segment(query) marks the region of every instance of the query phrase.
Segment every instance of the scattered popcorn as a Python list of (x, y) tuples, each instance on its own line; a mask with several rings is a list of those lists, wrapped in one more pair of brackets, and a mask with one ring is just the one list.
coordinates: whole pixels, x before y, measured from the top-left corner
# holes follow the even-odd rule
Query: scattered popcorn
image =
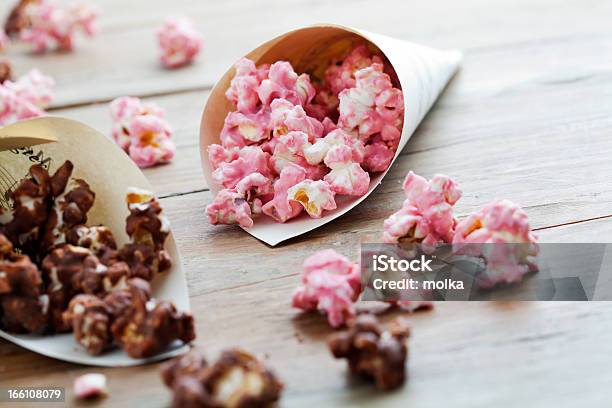
[(325, 164), (332, 170), (323, 178), (337, 194), (343, 194), (357, 196), (361, 196), (365, 194), (369, 188), (370, 178), (368, 173), (362, 169), (358, 162), (353, 161), (353, 149), (345, 145), (337, 145), (330, 149), (325, 158)]
[(485, 258), (486, 264), (486, 273), (478, 277), (479, 283), (482, 287), (491, 287), (499, 283), (512, 283), (520, 281), (526, 273), (537, 271), (538, 267), (529, 258), (538, 255), (539, 249), (536, 238), (532, 232), (529, 224), (527, 214), (516, 204), (508, 200), (498, 200), (490, 203), (457, 224), (453, 240), (453, 247), (457, 252)]
[(49, 105), (53, 98), (53, 90), (54, 82), (52, 78), (44, 75), (39, 71), (35, 69), (21, 77), (16, 81), (7, 80), (0, 84), (0, 125), (7, 125), (20, 120), (32, 118), (44, 115), (45, 113), (44, 109)]
[(164, 163), (170, 162), (176, 152), (176, 147), (171, 138), (172, 131), (166, 121), (158, 116), (148, 115), (139, 115), (133, 118), (131, 126), (132, 137), (128, 152), (133, 161), (141, 168), (145, 168)]
[(295, 201), (288, 199), (288, 189), (306, 179), (306, 171), (301, 167), (292, 163), (288, 163), (282, 170), (279, 178), (275, 181), (273, 186), (274, 190), (274, 198), (263, 206), (263, 213), (273, 218), (277, 221), (283, 223), (292, 218), (296, 217), (303, 209), (302, 205)]
[[(366, 194), (369, 188), (370, 178), (369, 172), (381, 172), (388, 168), (397, 150), (403, 118), (403, 99), (401, 90), (393, 88), (390, 77), (383, 70), (392, 71), (379, 56), (373, 56), (365, 46), (357, 46), (344, 60), (336, 62), (326, 70), (324, 81), (313, 84), (308, 74), (297, 74), (289, 62), (281, 61), (257, 67), (253, 61), (243, 58), (235, 64), (235, 72), (225, 96), (236, 109), (226, 116), (220, 135), (220, 144), (208, 146), (208, 157), (214, 181), (226, 190), (219, 202), (213, 201), (209, 216), (212, 223), (238, 223), (252, 226), (252, 216), (260, 211), (278, 222), (285, 222), (301, 213), (303, 207), (311, 217), (320, 218), (327, 211), (335, 209), (336, 194), (358, 196)], [(273, 194), (260, 193), (258, 187), (252, 199), (236, 189), (240, 181), (252, 173), (258, 173), (273, 186)], [(259, 154), (254, 156), (247, 152), (255, 147)], [(338, 94), (343, 95), (344, 102), (339, 102)], [(249, 201), (247, 207), (241, 200)]]
[(123, 150), (127, 152), (137, 165), (142, 168), (150, 167), (159, 164), (170, 162), (175, 154), (176, 146), (171, 139), (172, 129), (164, 117), (165, 111), (153, 103), (144, 103), (138, 98), (125, 96), (117, 98), (110, 103), (110, 111), (113, 124), (111, 133), (113, 139)]
[(334, 198), (335, 194), (331, 189), (328, 183), (322, 180), (315, 181), (311, 180), (305, 180), (288, 189), (288, 199), (296, 201), (300, 203), (311, 217), (315, 218), (319, 218), (322, 216), (323, 210), (332, 210), (336, 209), (336, 204)]
[(167, 18), (157, 33), (158, 42), (161, 50), (160, 60), (165, 67), (170, 68), (175, 68), (187, 65), (197, 56), (202, 47), (202, 37), (194, 28), (192, 22), (187, 18), (183, 17)]
[(452, 212), (452, 206), (458, 201), (462, 194), (457, 184), (447, 176), (441, 175), (436, 175), (429, 182), (422, 177), (417, 175), (410, 171), (404, 181), (403, 186), (406, 197), (401, 209), (385, 220), (384, 224), (383, 243), (395, 243), (401, 240), (404, 241), (422, 243), (426, 245), (435, 245), (439, 243), (448, 243), (452, 241), (456, 221)]
[(55, 49), (63, 51), (71, 51), (74, 46), (74, 37), (76, 32), (80, 31), (90, 37), (95, 34), (97, 13), (94, 9), (84, 4), (78, 4), (67, 7), (63, 7), (57, 4), (52, 0), (39, 0), (30, 2), (22, 9), (23, 17), (27, 22), (25, 26), (19, 30), (21, 40), (33, 45), (36, 52), (44, 52), (50, 49)]
[(393, 143), (400, 139), (403, 117), (404, 106), (402, 91), (393, 87), (390, 77), (383, 72), (383, 64), (374, 64), (371, 66), (360, 70), (355, 74), (356, 80), (356, 87), (343, 90), (340, 94), (339, 115), (338, 125), (343, 129), (354, 134), (365, 142), (373, 135), (380, 134), (383, 140)]
[(94, 398), (105, 395), (107, 392), (107, 380), (105, 374), (95, 373), (89, 373), (76, 378), (74, 382), (73, 391), (77, 399), (85, 399)]
[(301, 278), (302, 286), (298, 287), (292, 296), (292, 306), (306, 311), (317, 310), (326, 314), (331, 327), (338, 327), (344, 324), (356, 314), (354, 303), (357, 299), (361, 291), (360, 272), (359, 266), (333, 250), (329, 249), (317, 252), (305, 260), (303, 265), (304, 269)]
[(407, 340), (410, 334), (410, 330), (407, 324), (401, 319), (394, 320), (386, 330), (382, 328), (380, 323), (374, 315), (364, 314), (357, 317), (348, 330), (331, 336), (328, 341), (329, 348), (335, 358), (343, 358), (347, 359), (351, 374), (367, 378), (375, 383), (377, 390), (386, 391), (397, 388), (405, 382), (406, 360), (408, 355)]

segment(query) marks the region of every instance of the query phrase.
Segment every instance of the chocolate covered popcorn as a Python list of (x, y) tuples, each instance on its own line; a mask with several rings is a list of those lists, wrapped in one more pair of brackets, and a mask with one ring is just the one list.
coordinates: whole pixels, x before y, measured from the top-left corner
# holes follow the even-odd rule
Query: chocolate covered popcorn
[(218, 360), (209, 365), (199, 351), (192, 351), (186, 355), (178, 357), (162, 366), (161, 371), (162, 378), (167, 386), (173, 391), (172, 407), (231, 408), (262, 407), (271, 406), (279, 400), (283, 386), (271, 370), (250, 354), (240, 349), (229, 349), (222, 352)]
[(401, 320), (396, 320), (390, 324), (389, 328), (383, 329), (374, 315), (364, 314), (358, 316), (347, 331), (332, 335), (328, 341), (329, 347), (334, 357), (347, 359), (350, 371), (354, 375), (363, 377), (372, 380), (378, 389), (384, 391), (395, 389), (405, 383), (406, 361), (408, 354), (407, 341), (410, 331), (407, 325)]
[(117, 98), (110, 103), (110, 111), (113, 124), (111, 134), (113, 139), (132, 159), (139, 167), (144, 168), (170, 162), (174, 156), (177, 148), (171, 138), (172, 130), (169, 124), (164, 118), (165, 114), (164, 110), (152, 103), (145, 103), (134, 97), (125, 96)]
[(383, 242), (388, 243), (406, 242), (433, 245), (452, 242), (456, 222), (452, 210), (453, 206), (459, 199), (462, 193), (457, 184), (447, 176), (441, 175), (436, 175), (429, 181), (411, 171), (406, 177), (403, 184), (403, 188), (406, 195), (406, 199), (399, 210), (384, 221)]
[(172, 17), (166, 19), (163, 25), (157, 32), (157, 37), (160, 50), (160, 60), (163, 65), (168, 68), (177, 68), (189, 64), (198, 54), (202, 47), (202, 40), (201, 35), (194, 29), (192, 21), (185, 17)]
[[(129, 189), (126, 198), (129, 214), (126, 220), (127, 243), (119, 248), (111, 231), (105, 226), (87, 226), (87, 215), (95, 201), (95, 194), (84, 180), (73, 178), (73, 164), (67, 160), (52, 175), (40, 165), (32, 166), (28, 175), (8, 196), (11, 207), (0, 212), (0, 328), (15, 333), (60, 333), (72, 331), (77, 342), (90, 354), (97, 355), (117, 346), (123, 347), (131, 357), (144, 358), (162, 352), (175, 341), (189, 342), (194, 338), (193, 319), (190, 314), (178, 311), (172, 303), (151, 298), (148, 281), (154, 280), (155, 274), (169, 270), (173, 262), (164, 247), (170, 232), (169, 223), (156, 199), (151, 192), (139, 189)], [(254, 180), (251, 186), (243, 186), (245, 195), (251, 195), (257, 184)]]
[(52, 0), (22, 0), (9, 17), (5, 26), (6, 31), (11, 34), (18, 34), (21, 40), (30, 44), (34, 47), (34, 51), (40, 53), (49, 50), (71, 51), (74, 47), (74, 41), (77, 31), (91, 37), (96, 33), (96, 22), (97, 14), (96, 10), (86, 4), (75, 4), (68, 6), (61, 5)]
[[(392, 77), (383, 70), (394, 71), (380, 56), (371, 54), (367, 47), (358, 44), (344, 59), (332, 62), (321, 81), (313, 81), (309, 75), (296, 73), (290, 62), (282, 61), (257, 67), (254, 62), (243, 58), (235, 64), (235, 74), (225, 95), (236, 110), (227, 114), (220, 136), (221, 145), (208, 145), (208, 158), (213, 170), (212, 179), (222, 189), (205, 211), (212, 224), (238, 224), (244, 228), (252, 226), (260, 212), (282, 223), (298, 216), (304, 208), (310, 217), (319, 218), (336, 208), (336, 195), (363, 196), (370, 188), (370, 173), (385, 171), (391, 163), (398, 145), (403, 123), (403, 98), (401, 90), (394, 87)], [(273, 196), (263, 195), (254, 201), (245, 198), (235, 187), (244, 178), (255, 172), (265, 176), (274, 188)], [(254, 155), (252, 149), (257, 149), (258, 155)]]
[(307, 311), (317, 310), (327, 315), (328, 322), (333, 327), (339, 327), (355, 316), (356, 312), (354, 304), (361, 292), (360, 271), (359, 266), (333, 250), (321, 250), (305, 260), (301, 279), (302, 285), (295, 290), (292, 299), (292, 306)]
[(516, 204), (508, 200), (499, 200), (490, 203), (457, 224), (453, 239), (453, 247), (456, 252), (481, 257), (486, 261), (486, 271), (478, 276), (478, 283), (484, 287), (491, 287), (499, 283), (512, 283), (520, 281), (526, 273), (537, 271), (537, 266), (532, 260), (539, 252), (536, 238), (532, 232), (529, 224), (527, 214)]

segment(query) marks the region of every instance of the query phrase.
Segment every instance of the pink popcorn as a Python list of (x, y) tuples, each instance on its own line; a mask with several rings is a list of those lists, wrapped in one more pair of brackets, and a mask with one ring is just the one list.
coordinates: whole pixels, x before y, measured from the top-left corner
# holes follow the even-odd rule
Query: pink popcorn
[(444, 242), (448, 243), (452, 241), (456, 221), (452, 212), (452, 207), (460, 198), (462, 193), (457, 184), (447, 176), (441, 175), (436, 175), (429, 182), (422, 177), (414, 174), (411, 170), (404, 181), (403, 187), (407, 197), (400, 210), (390, 216), (384, 222), (383, 243), (396, 243), (400, 240), (410, 242), (420, 243), (431, 246)]
[(128, 152), (130, 146), (132, 142), (132, 132), (131, 128), (133, 119), (137, 116), (144, 115), (152, 115), (162, 118), (165, 114), (164, 110), (152, 103), (143, 103), (139, 98), (133, 97), (125, 96), (114, 99), (110, 104), (110, 111), (112, 122), (112, 129), (111, 133), (114, 140), (124, 151)]
[(74, 35), (78, 30), (89, 36), (93, 36), (96, 30), (95, 23), (98, 14), (94, 9), (82, 4), (64, 8), (59, 6), (51, 0), (39, 0), (29, 3), (24, 9), (24, 14), (29, 23), (20, 33), (20, 38), (24, 41), (32, 44), (37, 52), (43, 52), (49, 49), (54, 48), (63, 51), (71, 51), (74, 46)]
[[(272, 185), (272, 181), (267, 177), (257, 172), (248, 175), (239, 181), (236, 185), (235, 190), (241, 196), (249, 203), (253, 202), (256, 197), (263, 197), (266, 202), (273, 197), (270, 196), (274, 193)], [(264, 198), (270, 195), (269, 199)]]
[(354, 304), (361, 292), (360, 271), (359, 266), (333, 250), (329, 249), (317, 252), (304, 261), (304, 268), (301, 278), (302, 285), (295, 290), (292, 299), (292, 306), (307, 311), (318, 310), (323, 313), (327, 314), (328, 321), (332, 327), (340, 327), (356, 315)]
[(274, 195), (273, 199), (264, 205), (262, 209), (263, 213), (273, 218), (277, 221), (283, 223), (292, 218), (296, 217), (301, 212), (303, 208), (301, 204), (295, 201), (288, 199), (288, 190), (295, 185), (306, 179), (306, 171), (301, 167), (292, 163), (288, 163), (282, 170), (279, 177), (274, 184)]
[(331, 189), (328, 183), (322, 180), (315, 181), (307, 179), (293, 186), (287, 191), (288, 199), (296, 201), (300, 203), (312, 218), (321, 218), (322, 214), (324, 210), (333, 210), (337, 208), (334, 198), (335, 194)]
[(213, 202), (206, 207), (206, 212), (209, 222), (214, 225), (219, 224), (236, 224), (249, 229), (253, 224), (251, 207), (241, 194), (233, 190), (225, 189), (220, 191), (215, 197)]
[(270, 155), (257, 146), (247, 146), (239, 150), (239, 157), (231, 162), (219, 163), (218, 167), (212, 174), (213, 180), (219, 185), (230, 189), (235, 187), (238, 182), (251, 173), (258, 172), (267, 177), (271, 177), (271, 172), (268, 164), (270, 159)]
[(508, 200), (498, 200), (490, 203), (457, 224), (453, 240), (453, 248), (458, 253), (483, 257), (487, 264), (486, 272), (479, 276), (479, 284), (483, 287), (491, 287), (499, 283), (511, 283), (520, 281), (526, 273), (537, 271), (538, 267), (529, 258), (538, 255), (539, 249), (536, 238), (532, 232), (529, 224), (527, 214), (516, 204)]
[(12, 90), (18, 98), (24, 100), (41, 109), (46, 109), (52, 101), (54, 96), (53, 89), (55, 82), (52, 78), (43, 74), (37, 69), (33, 69), (23, 76), (22, 76), (15, 82), (8, 80), (1, 84), (8, 89)]
[(157, 116), (151, 115), (139, 115), (134, 117), (131, 124), (132, 140), (128, 152), (133, 161), (141, 168), (150, 167), (159, 164), (170, 162), (174, 155), (176, 150), (176, 146), (170, 137), (172, 133), (170, 126), (165, 120)]
[(105, 395), (108, 392), (107, 387), (107, 380), (105, 374), (93, 373), (82, 375), (76, 378), (74, 382), (73, 389), (74, 394), (77, 399), (89, 399)]
[(365, 152), (364, 147), (360, 140), (350, 135), (341, 129), (336, 129), (327, 134), (324, 138), (320, 138), (313, 144), (307, 146), (304, 150), (304, 156), (309, 164), (314, 165), (323, 162), (330, 149), (334, 146), (345, 145), (351, 148), (352, 154), (352, 160), (357, 163), (361, 163), (364, 159)]
[(337, 109), (339, 104), (339, 100), (336, 94), (334, 94), (330, 91), (325, 89), (321, 89), (316, 91), (315, 97), (311, 103), (307, 104), (304, 108), (308, 115), (322, 121), (326, 117), (330, 117), (337, 118), (338, 114)]
[(310, 81), (310, 77), (307, 74), (297, 75), (289, 62), (283, 61), (278, 61), (270, 66), (268, 78), (263, 80), (260, 85), (258, 91), (259, 98), (264, 105), (270, 105), (274, 99), (285, 99), (296, 105), (306, 105), (315, 97), (315, 90)]
[(308, 164), (304, 156), (304, 150), (308, 145), (308, 136), (305, 132), (293, 131), (280, 137), (275, 147), (274, 152), (270, 160), (270, 164), (276, 173), (280, 174), (283, 168), (290, 163), (298, 165), (304, 168), (307, 174), (307, 178), (314, 180), (320, 180), (325, 174), (325, 169), (321, 166)]
[(389, 166), (395, 154), (395, 152), (388, 147), (383, 141), (376, 141), (367, 145), (366, 145), (364, 150), (365, 156), (362, 165), (364, 169), (372, 173), (385, 171)]
[(261, 82), (268, 77), (269, 65), (263, 65), (257, 68), (254, 62), (245, 58), (243, 58), (235, 64), (235, 74), (232, 80), (229, 88), (226, 92), (226, 98), (235, 105), (238, 111), (244, 113), (256, 113), (260, 108), (261, 102), (259, 98), (258, 91)]
[(374, 134), (380, 134), (384, 141), (396, 144), (400, 137), (404, 111), (403, 96), (401, 90), (393, 88), (390, 77), (383, 72), (383, 65), (376, 64), (356, 72), (356, 87), (343, 90), (340, 94), (339, 117), (338, 126), (356, 135), (365, 142)]
[(323, 124), (316, 119), (308, 116), (301, 105), (294, 105), (290, 102), (284, 99), (276, 99), (270, 104), (271, 110), (270, 118), (273, 132), (273, 136), (278, 137), (286, 134), (291, 131), (300, 131), (307, 134), (309, 141), (322, 137), (324, 130)]
[(217, 169), (221, 163), (227, 163), (231, 162), (235, 160), (239, 157), (239, 147), (233, 147), (227, 149), (220, 145), (216, 144), (208, 145), (208, 158), (213, 170)]
[(25, 99), (19, 98), (12, 90), (8, 89), (2, 85), (0, 85), (0, 125), (3, 126), (11, 124), (21, 120), (42, 116), (45, 112)]
[(361, 196), (365, 194), (369, 188), (370, 178), (368, 173), (363, 170), (359, 164), (353, 160), (353, 149), (345, 145), (336, 145), (329, 150), (325, 157), (325, 163), (331, 170), (323, 179), (330, 184), (332, 190), (338, 194)]
[(270, 137), (270, 114), (268, 109), (263, 109), (256, 113), (252, 113), (230, 112), (226, 117), (223, 128), (220, 135), (221, 144), (226, 148), (237, 147), (241, 147), (263, 141)]
[(163, 65), (168, 68), (177, 68), (191, 63), (201, 50), (203, 42), (201, 36), (195, 29), (191, 21), (184, 17), (176, 17), (172, 18), (167, 18), (162, 26), (157, 32), (157, 38), (161, 52), (160, 56), (160, 60)]
[(345, 89), (355, 87), (355, 73), (361, 69), (368, 67), (375, 63), (379, 64), (383, 64), (382, 59), (376, 55), (372, 56), (366, 45), (359, 45), (352, 50), (349, 55), (345, 57), (341, 64), (333, 64), (329, 66), (325, 72), (325, 83), (335, 96)]

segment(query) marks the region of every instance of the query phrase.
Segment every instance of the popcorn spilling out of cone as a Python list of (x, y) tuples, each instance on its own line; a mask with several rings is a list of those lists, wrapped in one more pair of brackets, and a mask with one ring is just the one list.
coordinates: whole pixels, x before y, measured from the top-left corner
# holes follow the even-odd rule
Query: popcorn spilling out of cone
[[(356, 29), (330, 25), (319, 25), (289, 32), (255, 49), (239, 61), (216, 85), (208, 99), (202, 120), (201, 135), (201, 153), (205, 177), (215, 198), (205, 212), (212, 224), (238, 224), (255, 237), (273, 245), (321, 226), (345, 213), (358, 204), (376, 188), (401, 150), (458, 68), (461, 55), (455, 51), (439, 51)], [(236, 184), (253, 171), (267, 178), (273, 189), (246, 196), (236, 191)], [(242, 149), (250, 149), (248, 156)], [(217, 195), (223, 189), (230, 191)]]
[[(220, 137), (221, 143), (208, 146), (209, 161), (213, 164), (213, 179), (223, 188), (205, 211), (213, 224), (238, 224), (244, 227), (251, 227), (255, 216), (263, 214), (282, 224), (305, 211), (311, 218), (321, 218), (324, 212), (336, 209), (336, 195), (361, 196), (367, 193), (370, 183), (370, 174), (362, 165), (374, 172), (386, 170), (398, 146), (403, 120), (403, 98), (401, 90), (393, 86), (391, 76), (385, 73), (385, 68), (394, 76), (391, 66), (385, 67), (382, 56), (374, 55), (362, 44), (354, 48), (342, 59), (329, 65), (325, 71), (325, 81), (313, 83), (309, 75), (296, 73), (293, 66), (285, 60), (257, 67), (253, 61), (243, 58), (235, 66), (236, 71), (225, 96), (237, 109), (228, 113)], [(236, 190), (237, 183), (254, 172), (265, 177), (267, 183), (273, 186), (273, 193), (266, 189), (252, 190), (248, 198)], [(319, 102), (330, 97), (339, 100), (335, 107)]]

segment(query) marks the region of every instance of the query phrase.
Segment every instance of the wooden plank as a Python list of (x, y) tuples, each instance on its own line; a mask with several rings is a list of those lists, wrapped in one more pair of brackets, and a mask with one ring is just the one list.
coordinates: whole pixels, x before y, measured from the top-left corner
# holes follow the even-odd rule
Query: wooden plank
[[(220, 241), (202, 238), (190, 241), (208, 256), (199, 268), (188, 264), (190, 288), (199, 337), (197, 344), (213, 357), (223, 348), (238, 345), (265, 357), (288, 385), (282, 401), (284, 406), (359, 405), (394, 406), (398, 404), (423, 407), (439, 407), (451, 398), (455, 407), (513, 406), (554, 406), (603, 405), (604, 388), (612, 379), (608, 369), (612, 348), (606, 334), (612, 329), (607, 303), (533, 302), (471, 302), (439, 303), (434, 310), (408, 316), (413, 328), (408, 384), (399, 391), (388, 394), (376, 394), (368, 384), (347, 379), (344, 362), (332, 360), (324, 341), (332, 331), (321, 316), (298, 313), (289, 307), (291, 292), (298, 282), (299, 266), (304, 257), (321, 248), (333, 245), (330, 237), (318, 236), (274, 250), (274, 270), (270, 271), (271, 257), (262, 256), (255, 245), (248, 245), (250, 259), (257, 259), (256, 263), (228, 257), (222, 262), (218, 253), (239, 255), (240, 248), (230, 243), (247, 239)], [(27, 352), (0, 340), (0, 369), (3, 386), (34, 385), (56, 385), (69, 387), (75, 377), (92, 369), (59, 362)], [(109, 375), (111, 394), (101, 406), (120, 406), (146, 404), (151, 407), (166, 406), (169, 396), (158, 377), (156, 365), (146, 367), (96, 370)], [(612, 239), (612, 223), (607, 219), (540, 231), (543, 242), (573, 241), (578, 235), (586, 242)], [(360, 233), (354, 232), (350, 240), (336, 243), (337, 250), (355, 258)], [(211, 290), (211, 282), (225, 281), (228, 276), (239, 282), (242, 275), (250, 276), (252, 283), (238, 286), (225, 285), (220, 290)], [(174, 222), (175, 231), (182, 242), (196, 228)]]
[[(494, 7), (484, 0), (472, 0), (455, 4), (443, 0), (421, 3), (416, 7), (412, 2), (380, 1), (375, 8), (368, 2), (353, 2), (345, 1), (314, 7), (309, 2), (270, 0), (256, 3), (240, 0), (229, 2), (172, 2), (139, 0), (127, 3), (115, 0), (97, 2), (102, 12), (100, 20), (101, 32), (94, 40), (81, 40), (77, 52), (70, 55), (52, 53), (39, 56), (27, 52), (27, 47), (17, 46), (9, 48), (8, 55), (13, 61), (18, 73), (35, 66), (56, 78), (58, 86), (56, 105), (61, 106), (110, 99), (123, 94), (146, 95), (173, 92), (177, 90), (210, 87), (235, 60), (261, 43), (292, 28), (330, 20), (441, 48), (461, 48), (475, 51), (501, 46), (513, 49), (524, 43), (556, 44), (562, 47), (565, 43), (585, 39), (609, 38), (609, 22), (607, 17), (612, 10), (612, 4), (604, 0), (591, 2), (588, 7), (578, 7), (568, 2), (548, 0), (535, 6), (528, 0), (499, 3)], [(187, 14), (195, 20), (206, 41), (205, 49), (198, 63), (184, 69), (169, 72), (159, 68), (154, 32), (165, 16), (177, 13)], [(6, 14), (11, 2), (4, 2), (0, 9), (0, 15)], [(576, 57), (573, 64), (586, 68), (585, 63)], [(272, 18), (275, 24), (255, 24)], [(601, 64), (610, 65), (610, 60), (601, 59)], [(527, 59), (537, 58), (537, 54), (528, 54)], [(90, 85), (95, 77), (96, 87)]]

